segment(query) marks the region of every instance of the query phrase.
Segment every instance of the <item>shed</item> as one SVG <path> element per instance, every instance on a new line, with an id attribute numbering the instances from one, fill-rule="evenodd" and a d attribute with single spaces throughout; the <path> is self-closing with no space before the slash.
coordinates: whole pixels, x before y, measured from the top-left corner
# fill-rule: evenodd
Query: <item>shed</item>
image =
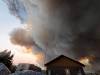
<path id="1" fill-rule="evenodd" d="M 63 55 L 60 56 L 49 62 L 45 64 L 45 65 L 47 69 L 47 75 L 85 75 L 83 68 L 84 67 L 86 66 L 82 64 L 81 63 L 70 58 Z"/>

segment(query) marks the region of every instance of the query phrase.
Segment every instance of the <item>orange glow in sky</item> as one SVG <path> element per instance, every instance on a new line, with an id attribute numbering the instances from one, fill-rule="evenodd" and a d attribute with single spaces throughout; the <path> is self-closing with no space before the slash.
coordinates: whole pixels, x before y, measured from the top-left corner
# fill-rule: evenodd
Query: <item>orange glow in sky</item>
<path id="1" fill-rule="evenodd" d="M 85 58 L 81 58 L 80 61 L 82 64 L 87 65 L 92 65 L 90 63 L 90 59 L 87 57 L 83 57 Z"/>

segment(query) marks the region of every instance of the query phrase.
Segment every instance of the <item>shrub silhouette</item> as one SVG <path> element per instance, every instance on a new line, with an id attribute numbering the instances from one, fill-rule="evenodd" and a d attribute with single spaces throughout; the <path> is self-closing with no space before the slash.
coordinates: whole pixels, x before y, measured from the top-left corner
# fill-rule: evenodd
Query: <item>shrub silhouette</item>
<path id="1" fill-rule="evenodd" d="M 13 66 L 12 63 L 13 54 L 12 56 L 11 51 L 3 50 L 5 51 L 0 52 L 0 63 L 1 63 L 5 64 L 10 71 L 12 71 Z"/>

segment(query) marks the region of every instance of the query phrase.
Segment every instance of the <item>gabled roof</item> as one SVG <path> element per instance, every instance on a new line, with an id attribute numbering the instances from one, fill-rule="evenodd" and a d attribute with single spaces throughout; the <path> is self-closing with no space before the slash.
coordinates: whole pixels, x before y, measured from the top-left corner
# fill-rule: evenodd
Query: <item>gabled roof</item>
<path id="1" fill-rule="evenodd" d="M 46 66 L 56 61 L 57 60 L 58 60 L 64 57 L 65 58 L 78 64 L 83 67 L 85 67 L 85 65 L 77 61 L 70 58 L 63 55 L 61 55 L 56 58 L 45 64 L 45 66 Z"/>

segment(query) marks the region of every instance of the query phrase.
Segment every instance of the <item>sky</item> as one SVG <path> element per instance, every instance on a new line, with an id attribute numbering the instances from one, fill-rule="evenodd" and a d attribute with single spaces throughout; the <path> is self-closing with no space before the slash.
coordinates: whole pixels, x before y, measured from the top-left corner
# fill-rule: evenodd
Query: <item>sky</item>
<path id="1" fill-rule="evenodd" d="M 21 49 L 23 49 L 21 47 L 13 45 L 10 41 L 10 39 L 9 41 L 11 31 L 15 28 L 21 27 L 22 25 L 20 21 L 18 20 L 20 19 L 18 19 L 14 16 L 10 14 L 10 11 L 9 11 L 7 6 L 6 3 L 5 3 L 1 0 L 0 1 L 0 11 L 1 9 L 0 14 L 0 51 L 2 51 L 6 49 L 11 50 L 12 54 L 14 54 L 13 64 L 14 62 L 14 64 L 23 63 L 29 63 L 27 62 L 35 63 L 34 59 L 35 60 L 36 59 L 32 57 L 34 56 L 32 54 L 24 53 L 23 52 Z"/>
<path id="2" fill-rule="evenodd" d="M 13 29 L 20 26 L 21 25 L 20 21 L 13 16 L 14 15 L 11 15 L 5 3 L 1 0 L 0 1 L 0 11 L 1 9 L 0 14 L 0 21 L 1 19 L 0 24 L 0 36 L 1 34 L 0 39 L 0 47 L 1 49 L 12 48 L 12 45 L 9 40 L 9 35 L 12 30 Z"/>

